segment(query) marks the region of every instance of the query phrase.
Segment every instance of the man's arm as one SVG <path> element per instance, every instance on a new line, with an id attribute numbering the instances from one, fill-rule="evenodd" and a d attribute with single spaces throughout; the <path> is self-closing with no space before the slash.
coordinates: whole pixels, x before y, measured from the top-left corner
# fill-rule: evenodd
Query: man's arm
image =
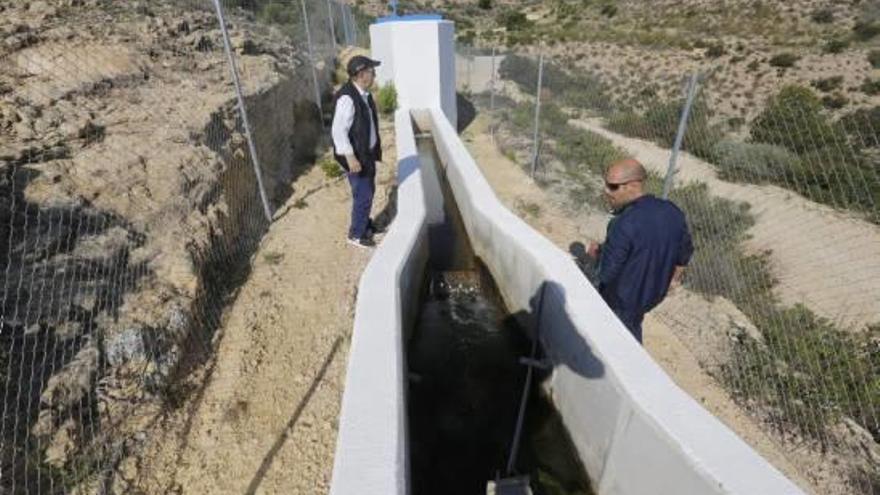
<path id="1" fill-rule="evenodd" d="M 601 286 L 606 286 L 617 280 L 621 273 L 629 256 L 632 246 L 632 242 L 628 234 L 621 228 L 614 228 L 609 230 L 605 243 L 601 247 L 601 257 L 599 275 L 599 281 Z"/>
<path id="2" fill-rule="evenodd" d="M 351 173 L 357 173 L 361 171 L 361 165 L 355 156 L 354 151 L 349 139 L 348 134 L 353 123 L 355 111 L 353 102 L 348 95 L 343 95 L 338 98 L 331 129 L 331 133 L 335 149 L 337 154 L 345 156 Z"/>

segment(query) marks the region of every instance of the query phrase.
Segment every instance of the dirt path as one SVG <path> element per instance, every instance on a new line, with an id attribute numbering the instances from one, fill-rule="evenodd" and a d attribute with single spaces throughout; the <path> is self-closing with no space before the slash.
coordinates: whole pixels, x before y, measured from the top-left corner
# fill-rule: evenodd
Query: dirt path
<path id="1" fill-rule="evenodd" d="M 740 319 L 732 305 L 721 298 L 712 303 L 681 290 L 647 317 L 645 323 L 645 348 L 679 386 L 735 432 L 788 477 L 805 489 L 814 493 L 847 493 L 842 489 L 843 481 L 817 467 L 823 460 L 810 451 L 794 451 L 766 433 L 763 428 L 732 400 L 731 396 L 701 367 L 699 359 L 670 327 L 665 323 L 667 311 L 697 314 L 716 314 L 725 319 Z M 465 141 L 474 158 L 503 203 L 561 248 L 567 251 L 572 242 L 586 242 L 603 237 L 607 218 L 604 214 L 573 212 L 534 183 L 520 167 L 502 155 L 487 134 L 485 117 L 478 117 L 465 134 Z"/>
<path id="2" fill-rule="evenodd" d="M 680 158 L 678 182 L 700 181 L 706 183 L 713 195 L 749 203 L 757 223 L 749 232 L 752 237 L 746 244 L 756 252 L 770 250 L 773 270 L 779 281 L 776 291 L 784 304 L 802 303 L 821 315 L 845 327 L 859 327 L 880 321 L 880 238 L 880 228 L 804 198 L 788 190 L 775 186 L 736 184 L 717 179 L 713 166 L 684 152 Z M 570 121 L 575 125 L 601 135 L 637 158 L 649 169 L 664 175 L 668 165 L 669 151 L 650 142 L 622 136 L 604 129 L 598 121 Z"/>
<path id="3" fill-rule="evenodd" d="M 252 273 L 227 314 L 213 369 L 206 370 L 206 387 L 153 433 L 147 455 L 132 475 L 138 487 L 148 493 L 217 494 L 325 494 L 329 487 L 352 320 L 356 283 L 372 252 L 348 246 L 345 239 L 351 196 L 345 179 L 329 180 L 320 168 L 315 166 L 293 184 L 295 193 L 276 215 L 276 220 L 255 256 Z M 378 179 L 376 213 L 384 208 L 393 180 L 394 149 L 386 149 L 386 163 Z M 393 143 L 388 128 L 383 128 L 386 143 Z"/>

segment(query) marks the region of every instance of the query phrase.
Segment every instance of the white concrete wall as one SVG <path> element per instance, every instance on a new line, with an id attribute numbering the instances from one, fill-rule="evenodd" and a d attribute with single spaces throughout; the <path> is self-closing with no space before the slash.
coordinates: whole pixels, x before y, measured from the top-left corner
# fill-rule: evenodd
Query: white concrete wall
<path id="1" fill-rule="evenodd" d="M 414 325 L 427 256 L 426 213 L 421 174 L 410 115 L 407 110 L 399 110 L 395 116 L 398 163 L 398 208 L 395 220 L 360 279 L 339 427 L 331 488 L 331 495 L 403 495 L 409 492 L 404 330 Z"/>
<path id="2" fill-rule="evenodd" d="M 511 313 L 523 311 L 540 316 L 539 325 L 542 341 L 555 366 L 550 383 L 553 398 L 599 495 L 714 494 L 799 494 L 800 490 L 676 385 L 631 336 L 576 267 L 571 258 L 501 205 L 452 127 L 439 109 L 431 110 L 432 134 L 473 247 L 491 272 Z M 542 286 L 545 293 L 541 309 L 537 307 Z"/>
<path id="3" fill-rule="evenodd" d="M 370 25 L 372 57 L 382 63 L 377 73 L 377 81 L 381 86 L 393 81 L 398 93 L 398 107 L 403 108 L 441 108 L 454 127 L 457 121 L 454 28 L 453 22 L 442 20 L 399 20 Z"/>
<path id="4" fill-rule="evenodd" d="M 370 29 L 371 57 L 381 62 L 380 66 L 376 68 L 376 83 L 382 86 L 394 81 L 394 61 L 392 49 L 392 30 L 388 28 L 381 28 L 374 24 Z"/>

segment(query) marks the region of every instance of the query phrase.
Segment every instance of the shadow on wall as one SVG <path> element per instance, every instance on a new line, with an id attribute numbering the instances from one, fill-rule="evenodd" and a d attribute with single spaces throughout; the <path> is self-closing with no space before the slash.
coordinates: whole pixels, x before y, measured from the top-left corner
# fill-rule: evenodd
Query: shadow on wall
<path id="1" fill-rule="evenodd" d="M 515 473 L 530 475 L 535 493 L 589 493 L 589 479 L 559 416 L 542 390 L 542 383 L 550 377 L 553 366 L 565 366 L 592 380 L 602 377 L 606 370 L 559 306 L 565 299 L 564 291 L 557 284 L 547 283 L 530 298 L 529 308 L 510 314 L 504 314 L 503 305 L 487 272 L 481 270 L 479 290 L 462 289 L 468 282 L 434 285 L 419 321 L 419 328 L 408 347 L 409 371 L 419 378 L 411 384 L 409 406 L 412 454 L 411 460 L 413 492 L 424 495 L 483 492 L 488 481 L 503 473 L 512 442 L 528 368 L 520 363 L 520 358 L 533 355 L 539 360 L 549 356 L 551 366 L 533 369 Z M 545 356 L 541 346 L 533 347 L 535 335 L 558 350 Z"/>
<path id="2" fill-rule="evenodd" d="M 472 123 L 476 116 L 476 109 L 474 105 L 470 100 L 460 93 L 457 93 L 456 97 L 457 113 L 458 122 L 457 123 L 457 131 L 460 133 L 467 129 L 468 126 Z"/>

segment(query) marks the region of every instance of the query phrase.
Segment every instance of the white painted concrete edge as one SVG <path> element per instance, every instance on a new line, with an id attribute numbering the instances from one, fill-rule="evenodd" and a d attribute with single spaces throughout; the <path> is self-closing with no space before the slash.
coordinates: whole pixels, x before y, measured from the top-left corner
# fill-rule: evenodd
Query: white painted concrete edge
<path id="1" fill-rule="evenodd" d="M 402 109 L 396 112 L 395 118 L 398 161 L 398 204 L 396 217 L 384 239 L 373 255 L 359 282 L 353 331 L 349 354 L 330 493 L 334 495 L 403 495 L 409 492 L 404 333 L 416 315 L 421 283 L 427 259 L 426 214 L 418 156 L 409 111 Z"/>
<path id="2" fill-rule="evenodd" d="M 551 380 L 552 396 L 599 495 L 711 494 L 799 494 L 803 492 L 676 385 L 632 337 L 577 268 L 571 257 L 544 238 L 501 204 L 440 108 L 430 110 L 434 140 L 474 250 L 492 273 L 511 313 L 539 314 L 541 338 L 555 366 Z M 536 311 L 541 287 L 547 288 L 540 310 Z"/>

